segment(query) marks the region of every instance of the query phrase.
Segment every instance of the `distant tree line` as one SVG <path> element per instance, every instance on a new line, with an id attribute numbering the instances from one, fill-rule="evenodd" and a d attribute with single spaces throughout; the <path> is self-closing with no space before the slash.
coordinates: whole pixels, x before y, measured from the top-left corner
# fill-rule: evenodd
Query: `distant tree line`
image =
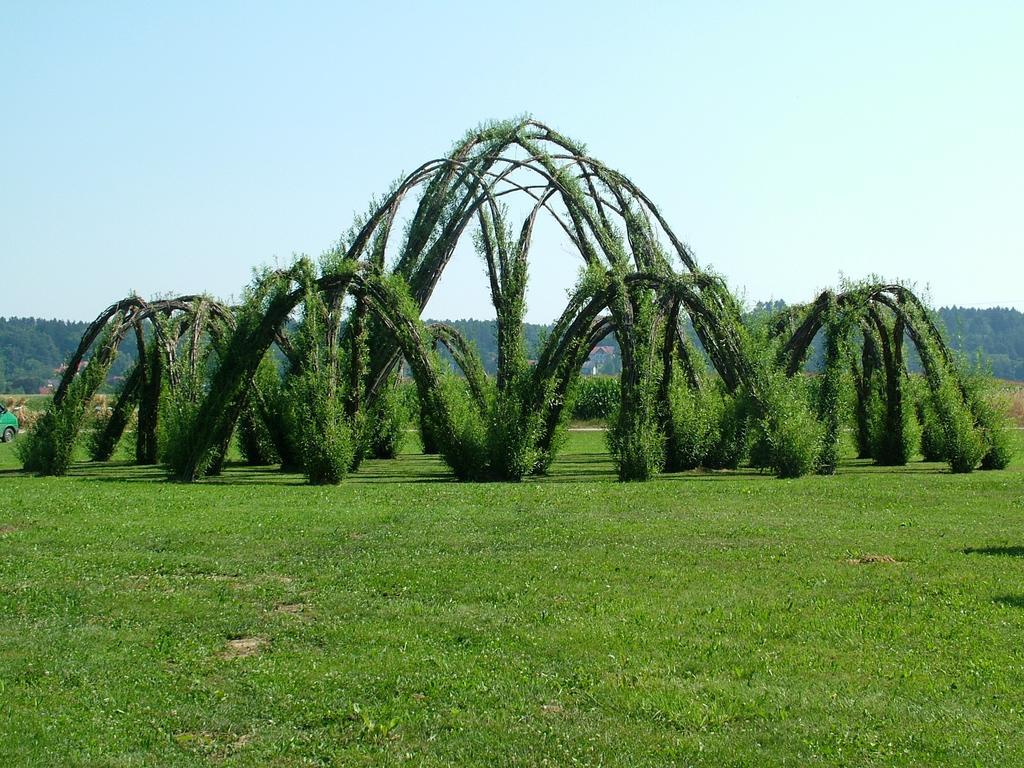
<path id="1" fill-rule="evenodd" d="M 1014 309 L 998 308 L 983 309 L 952 307 L 944 308 L 937 311 L 946 327 L 952 348 L 972 356 L 980 351 L 987 359 L 995 376 L 1002 379 L 1024 380 L 1024 314 Z"/>
<path id="2" fill-rule="evenodd" d="M 11 394 L 36 393 L 59 378 L 57 371 L 75 349 L 88 323 L 71 321 L 13 317 L 0 319 L 0 392 Z M 1001 379 L 1024 380 L 1024 314 L 1017 310 L 999 307 L 982 309 L 955 307 L 939 308 L 938 314 L 946 328 L 951 347 L 973 359 L 979 352 L 991 367 L 993 375 Z M 492 320 L 454 320 L 445 322 L 454 327 L 478 349 L 486 373 L 493 375 L 497 367 L 496 323 Z M 534 358 L 550 325 L 525 323 L 524 333 L 528 354 Z M 110 373 L 111 381 L 124 374 L 134 361 L 134 339 L 128 338 L 122 348 L 122 352 Z M 757 303 L 751 313 L 755 315 L 777 310 L 786 306 L 781 302 Z M 822 358 L 820 337 L 811 355 L 809 368 L 817 368 Z M 600 343 L 618 350 L 614 335 Z M 910 367 L 917 370 L 916 361 L 911 354 Z"/>
<path id="3" fill-rule="evenodd" d="M 956 307 L 939 308 L 938 314 L 946 330 L 951 347 L 973 360 L 980 353 L 997 378 L 1024 381 L 1024 313 L 1014 309 L 1001 307 L 981 309 Z M 492 374 L 496 371 L 497 349 L 495 321 L 485 320 L 452 320 L 444 322 L 454 327 L 478 348 L 487 373 Z M 533 358 L 544 335 L 551 326 L 526 323 L 525 328 L 528 352 Z M 765 316 L 787 307 L 783 301 L 757 303 L 749 314 L 753 316 Z M 813 346 L 808 367 L 812 370 L 820 369 L 823 359 L 823 338 L 819 335 Z M 912 348 L 909 363 L 910 370 L 919 372 L 921 367 Z M 600 343 L 618 349 L 616 339 L 611 335 Z M 699 340 L 691 332 L 691 339 L 699 348 Z"/>
<path id="4" fill-rule="evenodd" d="M 0 318 L 0 393 L 11 394 L 30 394 L 35 393 L 58 380 L 60 368 L 77 347 L 82 336 L 88 326 L 86 322 L 33 318 Z M 121 376 L 134 360 L 134 339 L 126 339 L 123 351 L 127 353 L 116 361 L 110 372 L 111 379 Z"/>

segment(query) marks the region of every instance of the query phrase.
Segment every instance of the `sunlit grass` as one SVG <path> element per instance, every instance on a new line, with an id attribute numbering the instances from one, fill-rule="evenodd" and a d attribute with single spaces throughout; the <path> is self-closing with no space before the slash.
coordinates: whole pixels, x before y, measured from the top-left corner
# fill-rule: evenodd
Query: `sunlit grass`
<path id="1" fill-rule="evenodd" d="M 618 484 L 599 432 L 573 434 L 551 477 L 514 484 L 455 484 L 437 459 L 409 452 L 393 462 L 371 461 L 338 487 L 309 487 L 299 475 L 232 464 L 220 478 L 192 486 L 165 482 L 160 468 L 78 463 L 69 478 L 32 478 L 8 468 L 0 473 L 0 754 L 8 765 L 393 765 L 739 765 L 1011 765 L 1024 763 L 1020 690 L 1024 661 L 1024 469 L 956 476 L 934 463 L 887 470 L 847 459 L 836 477 L 781 481 L 749 471 L 672 475 L 644 484 Z M 11 446 L 0 446 L 1 466 L 17 467 Z"/>

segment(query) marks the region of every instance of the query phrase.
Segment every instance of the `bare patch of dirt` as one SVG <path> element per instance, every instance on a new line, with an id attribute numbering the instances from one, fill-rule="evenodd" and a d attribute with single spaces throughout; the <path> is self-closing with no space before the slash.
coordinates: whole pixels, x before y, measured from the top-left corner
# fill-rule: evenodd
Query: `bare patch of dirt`
<path id="1" fill-rule="evenodd" d="M 546 714 L 550 714 L 555 715 L 564 713 L 564 709 L 562 705 L 556 702 L 549 702 L 541 706 L 541 710 Z"/>
<path id="2" fill-rule="evenodd" d="M 846 560 L 847 563 L 853 565 L 878 564 L 895 564 L 899 562 L 893 557 L 886 555 L 878 555 L 870 554 Z"/>
<path id="3" fill-rule="evenodd" d="M 247 591 L 256 589 L 269 584 L 289 584 L 293 583 L 293 579 L 286 575 L 270 573 L 272 574 L 261 574 L 246 578 L 241 577 L 231 580 L 230 587 L 238 591 Z"/>
<path id="4" fill-rule="evenodd" d="M 264 574 L 257 580 L 261 580 L 264 582 L 274 582 L 284 584 L 291 584 L 295 580 L 291 577 L 283 574 Z"/>
<path id="5" fill-rule="evenodd" d="M 247 746 L 254 741 L 254 734 L 250 733 L 239 735 L 239 736 L 229 743 L 229 748 L 231 752 L 236 752 Z"/>
<path id="6" fill-rule="evenodd" d="M 232 639 L 228 641 L 220 655 L 221 658 L 226 659 L 246 658 L 256 655 L 269 646 L 269 640 L 262 637 L 255 636 Z"/>
<path id="7" fill-rule="evenodd" d="M 13 525 L 2 524 L 0 527 L 0 535 L 5 535 L 16 531 L 19 529 Z"/>
<path id="8" fill-rule="evenodd" d="M 186 750 L 200 754 L 210 759 L 219 760 L 226 759 L 244 748 L 254 740 L 253 734 L 249 733 L 239 735 L 226 732 L 195 731 L 176 734 L 174 738 L 178 746 Z"/>
<path id="9" fill-rule="evenodd" d="M 146 573 L 125 574 L 120 577 L 128 589 L 146 590 L 151 589 L 171 593 L 204 585 L 223 585 L 234 590 L 249 590 L 256 586 L 242 580 L 239 576 L 226 574 L 202 572 L 198 573 L 184 572 L 157 572 L 152 574 Z"/>
<path id="10" fill-rule="evenodd" d="M 280 603 L 274 606 L 274 612 L 309 618 L 309 606 L 304 603 Z"/>

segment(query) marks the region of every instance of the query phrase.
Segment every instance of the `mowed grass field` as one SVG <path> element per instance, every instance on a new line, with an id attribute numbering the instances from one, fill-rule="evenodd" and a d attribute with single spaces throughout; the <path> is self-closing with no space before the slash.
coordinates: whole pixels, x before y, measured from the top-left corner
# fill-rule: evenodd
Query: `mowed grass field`
<path id="1" fill-rule="evenodd" d="M 13 766 L 598 765 L 618 766 L 1024 765 L 1024 468 L 956 477 L 929 463 L 891 471 L 848 459 L 836 477 L 782 481 L 750 472 L 672 475 L 641 485 L 616 484 L 600 433 L 574 433 L 550 478 L 518 484 L 457 485 L 434 458 L 409 453 L 392 462 L 369 462 L 339 487 L 308 487 L 298 475 L 231 465 L 221 478 L 190 487 L 164 482 L 160 469 L 79 464 L 68 479 L 40 479 L 19 474 L 12 445 L 0 448 L 0 763 Z"/>

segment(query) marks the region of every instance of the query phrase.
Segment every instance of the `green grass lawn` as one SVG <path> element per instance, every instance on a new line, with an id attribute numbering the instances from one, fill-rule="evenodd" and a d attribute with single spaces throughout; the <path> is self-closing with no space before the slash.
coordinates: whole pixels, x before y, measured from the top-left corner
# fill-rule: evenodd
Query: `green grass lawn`
<path id="1" fill-rule="evenodd" d="M 889 471 L 848 459 L 836 477 L 781 481 L 749 472 L 673 475 L 645 484 L 618 484 L 597 433 L 574 434 L 549 479 L 514 484 L 455 484 L 435 459 L 410 453 L 393 462 L 371 462 L 338 487 L 309 487 L 296 475 L 232 465 L 221 478 L 191 486 L 166 483 L 158 469 L 80 464 L 67 479 L 41 479 L 21 475 L 11 446 L 0 446 L 0 764 L 53 766 L 300 765 L 748 765 L 1023 765 L 1024 756 L 1024 467 L 957 477 L 930 463 Z"/>

